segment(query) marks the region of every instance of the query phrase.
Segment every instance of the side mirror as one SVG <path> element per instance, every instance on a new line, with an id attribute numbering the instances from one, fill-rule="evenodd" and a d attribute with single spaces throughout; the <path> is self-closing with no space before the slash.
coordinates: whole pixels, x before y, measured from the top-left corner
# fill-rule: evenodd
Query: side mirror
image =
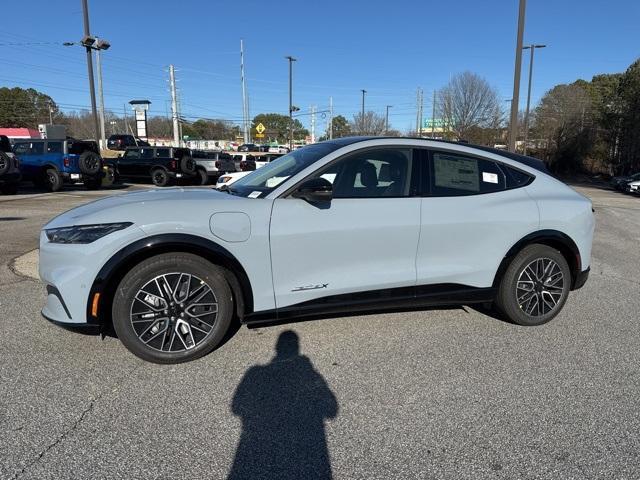
<path id="1" fill-rule="evenodd" d="M 290 195 L 294 198 L 299 198 L 311 203 L 324 202 L 330 202 L 332 198 L 332 184 L 324 178 L 319 177 L 306 180 Z"/>

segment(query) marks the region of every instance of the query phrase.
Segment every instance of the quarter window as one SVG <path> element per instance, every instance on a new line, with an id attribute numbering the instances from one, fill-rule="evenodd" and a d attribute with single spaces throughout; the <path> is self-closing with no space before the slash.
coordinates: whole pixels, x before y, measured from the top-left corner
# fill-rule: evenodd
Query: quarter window
<path id="1" fill-rule="evenodd" d="M 391 197 L 406 197 L 410 195 L 412 164 L 412 149 L 372 149 L 353 154 L 339 160 L 322 171 L 318 176 L 326 179 L 333 184 L 333 198 L 368 198 Z"/>
<path id="2" fill-rule="evenodd" d="M 456 154 L 434 152 L 431 170 L 432 183 L 431 188 L 432 196 L 450 196 L 469 195 L 501 191 L 507 188 L 505 175 L 501 169 L 495 162 L 487 160 L 461 156 Z"/>

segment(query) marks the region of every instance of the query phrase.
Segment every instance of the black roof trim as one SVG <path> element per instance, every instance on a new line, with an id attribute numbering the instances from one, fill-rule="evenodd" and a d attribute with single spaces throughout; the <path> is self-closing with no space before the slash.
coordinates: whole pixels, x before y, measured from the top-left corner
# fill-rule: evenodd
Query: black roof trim
<path id="1" fill-rule="evenodd" d="M 326 141 L 321 143 L 332 143 L 340 147 L 349 145 L 360 142 L 371 140 L 386 139 L 423 140 L 466 147 L 483 151 L 489 153 L 504 157 L 542 172 L 546 174 L 551 175 L 543 161 L 536 158 L 531 157 L 515 153 L 486 146 L 477 145 L 464 142 L 453 141 L 420 137 L 395 137 L 373 136 L 355 136 L 351 137 L 343 137 L 336 139 Z"/>

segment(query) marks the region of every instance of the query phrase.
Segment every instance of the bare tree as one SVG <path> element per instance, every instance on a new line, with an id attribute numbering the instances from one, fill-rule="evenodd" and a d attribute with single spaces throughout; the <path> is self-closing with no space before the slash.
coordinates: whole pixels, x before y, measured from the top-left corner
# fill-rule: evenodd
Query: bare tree
<path id="1" fill-rule="evenodd" d="M 386 121 L 384 116 L 379 115 L 372 111 L 366 111 L 363 118 L 362 113 L 355 114 L 350 125 L 351 132 L 355 134 L 366 135 L 382 135 L 385 131 L 385 127 Z"/>
<path id="2" fill-rule="evenodd" d="M 439 115 L 449 127 L 454 136 L 460 139 L 469 140 L 468 136 L 472 129 L 481 128 L 488 128 L 495 129 L 502 120 L 502 113 L 497 91 L 483 78 L 471 72 L 466 71 L 453 77 L 450 81 L 437 95 L 437 110 Z"/>

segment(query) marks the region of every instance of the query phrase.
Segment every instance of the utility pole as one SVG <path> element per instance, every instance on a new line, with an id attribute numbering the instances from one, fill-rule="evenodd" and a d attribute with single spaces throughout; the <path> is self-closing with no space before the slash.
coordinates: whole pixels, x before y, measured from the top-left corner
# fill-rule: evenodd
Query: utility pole
<path id="1" fill-rule="evenodd" d="M 316 108 L 315 106 L 311 106 L 311 143 L 315 143 L 315 136 L 316 116 Z"/>
<path id="2" fill-rule="evenodd" d="M 53 111 L 52 102 L 50 101 L 48 102 L 49 110 L 49 114 L 50 124 L 53 124 Z"/>
<path id="3" fill-rule="evenodd" d="M 434 90 L 433 93 L 432 111 L 431 124 L 431 138 L 434 139 L 435 137 L 435 118 L 436 98 L 436 90 Z"/>
<path id="4" fill-rule="evenodd" d="M 169 65 L 171 98 L 172 100 L 171 106 L 172 110 L 173 131 L 173 135 L 174 147 L 180 147 L 180 133 L 178 112 L 177 101 L 176 86 L 175 77 L 175 70 L 173 65 Z"/>
<path id="5" fill-rule="evenodd" d="M 508 150 L 515 153 L 518 128 L 517 123 L 518 119 L 519 97 L 523 40 L 526 6 L 526 0 L 519 0 L 519 10 L 517 34 L 516 45 L 516 53 L 514 73 L 513 95 L 512 98 L 510 118 L 509 139 Z"/>
<path id="6" fill-rule="evenodd" d="M 388 134 L 389 128 L 389 108 L 392 108 L 392 105 L 386 105 L 385 127 L 385 133 Z"/>
<path id="7" fill-rule="evenodd" d="M 94 124 L 94 131 L 96 141 L 100 136 L 100 132 L 96 104 L 96 97 L 95 92 L 94 77 L 92 55 L 92 48 L 89 46 L 85 46 L 86 50 L 87 65 L 89 82 L 92 113 Z M 84 36 L 85 38 L 90 37 L 90 29 L 88 7 L 88 0 L 81 0 L 83 12 Z"/>
<path id="8" fill-rule="evenodd" d="M 530 49 L 530 63 L 529 68 L 528 91 L 525 116 L 524 123 L 524 139 L 523 154 L 526 155 L 527 153 L 527 146 L 529 127 L 529 121 L 530 103 L 532 83 L 532 76 L 534 57 L 534 52 L 536 48 L 545 48 L 547 45 L 539 45 L 531 44 L 522 48 L 525 49 Z"/>
<path id="9" fill-rule="evenodd" d="M 244 65 L 244 54 L 243 41 L 241 38 L 240 43 L 240 58 L 242 94 L 243 108 L 243 139 L 245 144 L 250 142 L 249 113 L 247 99 L 245 78 Z"/>
<path id="10" fill-rule="evenodd" d="M 96 49 L 96 59 L 98 78 L 99 103 L 100 115 L 100 146 L 102 149 L 106 149 L 105 117 L 104 99 L 103 88 L 102 74 L 101 55 L 101 49 Z"/>
<path id="11" fill-rule="evenodd" d="M 365 114 L 365 98 L 366 90 L 362 89 L 361 92 L 362 92 L 362 96 L 361 117 L 361 134 L 364 134 Z"/>
<path id="12" fill-rule="evenodd" d="M 422 132 L 423 110 L 423 93 L 422 89 L 418 86 L 417 93 L 417 103 L 416 126 L 416 135 L 420 137 L 422 136 Z"/>
<path id="13" fill-rule="evenodd" d="M 292 65 L 297 59 L 291 56 L 284 57 L 288 60 L 289 66 L 289 146 L 290 150 L 293 150 L 293 117 L 292 115 L 294 110 L 292 96 Z"/>
<path id="14" fill-rule="evenodd" d="M 330 110 L 329 117 L 329 140 L 333 139 L 333 101 L 332 97 L 329 97 L 329 112 Z"/>

